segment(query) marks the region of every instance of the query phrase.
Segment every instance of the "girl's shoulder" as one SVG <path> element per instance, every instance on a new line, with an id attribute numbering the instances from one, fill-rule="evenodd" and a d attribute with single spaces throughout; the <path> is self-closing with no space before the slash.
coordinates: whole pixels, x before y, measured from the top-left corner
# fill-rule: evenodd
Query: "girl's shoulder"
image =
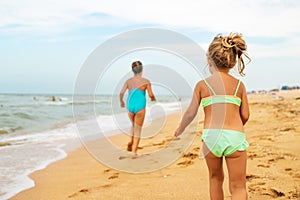
<path id="1" fill-rule="evenodd" d="M 146 83 L 150 83 L 150 81 L 146 78 L 142 77 L 142 79 L 141 80 Z"/>
<path id="2" fill-rule="evenodd" d="M 150 81 L 148 79 L 141 77 L 137 79 L 135 77 L 131 77 L 133 78 L 129 78 L 127 81 L 127 84 L 131 85 L 135 85 L 139 84 L 137 85 L 142 85 L 150 83 Z"/>
<path id="3" fill-rule="evenodd" d="M 133 81 L 133 77 L 126 80 L 127 83 Z"/>
<path id="4" fill-rule="evenodd" d="M 195 90 L 201 90 L 205 87 L 206 83 L 205 85 L 205 80 L 203 79 L 199 81 L 198 81 L 195 87 Z"/>
<path id="5" fill-rule="evenodd" d="M 210 83 L 208 82 L 213 82 L 214 80 L 212 79 L 215 79 L 211 76 L 209 77 L 201 79 L 203 80 L 198 81 L 197 85 L 200 86 L 205 86 L 206 85 Z"/>

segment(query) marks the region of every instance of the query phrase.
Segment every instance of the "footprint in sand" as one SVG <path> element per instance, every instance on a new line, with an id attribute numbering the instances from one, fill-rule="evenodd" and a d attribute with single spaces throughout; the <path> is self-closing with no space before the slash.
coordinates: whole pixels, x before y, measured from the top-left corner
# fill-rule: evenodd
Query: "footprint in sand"
<path id="1" fill-rule="evenodd" d="M 291 160 L 297 160 L 296 156 L 290 153 L 283 153 L 282 156 L 283 154 L 284 158 Z"/>
<path id="2" fill-rule="evenodd" d="M 112 186 L 112 184 L 105 184 L 94 188 L 86 189 L 86 188 L 79 190 L 79 191 L 68 196 L 68 198 L 73 198 L 79 195 L 88 193 L 92 191 L 93 190 L 98 190 L 102 188 L 107 188 Z"/>
<path id="3" fill-rule="evenodd" d="M 255 185 L 249 185 L 248 187 L 248 191 L 251 192 L 257 191 L 261 191 L 261 188 L 259 186 Z"/>
<path id="4" fill-rule="evenodd" d="M 292 131 L 297 130 L 293 127 L 289 127 L 285 128 L 279 130 L 285 132 L 288 131 Z"/>
<path id="5" fill-rule="evenodd" d="M 188 166 L 193 164 L 193 161 L 189 160 L 185 160 L 187 161 L 184 161 L 176 164 L 179 165 Z"/>
<path id="6" fill-rule="evenodd" d="M 277 156 L 275 159 L 277 160 L 284 159 L 286 158 L 283 156 Z"/>
<path id="7" fill-rule="evenodd" d="M 198 157 L 198 154 L 192 153 L 193 152 L 189 152 L 183 155 L 184 158 L 190 158 L 192 160 Z"/>
<path id="8" fill-rule="evenodd" d="M 187 153 L 182 156 L 184 158 L 185 158 L 189 159 L 182 162 L 177 163 L 177 165 L 181 165 L 186 166 L 192 165 L 194 162 L 191 160 L 195 160 L 193 159 L 198 158 L 198 154 L 192 153 L 193 152 L 189 152 Z"/>
<path id="9" fill-rule="evenodd" d="M 264 140 L 272 142 L 275 142 L 274 138 L 270 137 L 269 138 L 267 134 L 266 137 L 260 137 L 262 136 L 258 137 L 260 140 Z"/>
<path id="10" fill-rule="evenodd" d="M 168 138 L 164 140 L 161 142 L 155 143 L 151 143 L 147 144 L 140 148 L 150 147 L 157 146 L 161 146 L 172 141 L 180 140 L 180 138 L 175 138 L 171 137 L 173 138 Z"/>
<path id="11" fill-rule="evenodd" d="M 283 156 L 278 156 L 276 157 L 268 160 L 268 162 L 269 164 L 277 161 L 283 159 L 284 161 L 285 157 Z"/>
<path id="12" fill-rule="evenodd" d="M 82 189 L 78 192 L 82 193 L 86 193 L 90 191 L 87 189 Z"/>
<path id="13" fill-rule="evenodd" d="M 292 168 L 286 168 L 283 170 L 288 171 L 292 171 Z"/>
<path id="14" fill-rule="evenodd" d="M 273 188 L 269 188 L 266 192 L 263 193 L 263 195 L 268 195 L 274 198 L 285 196 L 285 194 L 284 193 Z"/>
<path id="15" fill-rule="evenodd" d="M 122 160 L 130 157 L 128 156 L 121 156 L 117 159 Z"/>
<path id="16" fill-rule="evenodd" d="M 289 197 L 288 195 L 289 199 L 300 199 L 300 191 L 296 189 L 296 191 L 290 191 L 289 193 Z"/>
<path id="17" fill-rule="evenodd" d="M 248 159 L 251 159 L 252 160 L 256 158 L 261 158 L 265 156 L 261 155 L 257 155 L 259 154 L 253 152 L 249 152 L 248 155 Z"/>
<path id="18" fill-rule="evenodd" d="M 300 113 L 298 110 L 290 110 L 289 112 L 292 114 L 297 115 Z M 294 130 L 296 130 L 295 128 Z"/>
<path id="19" fill-rule="evenodd" d="M 257 157 L 257 154 L 255 153 L 248 152 L 248 156 L 247 154 L 248 159 L 254 160 L 252 159 Z"/>
<path id="20" fill-rule="evenodd" d="M 263 182 L 259 182 L 254 185 L 265 185 L 267 183 Z"/>
<path id="21" fill-rule="evenodd" d="M 196 147 L 192 149 L 195 151 L 199 151 L 200 149 L 200 147 Z"/>
<path id="22" fill-rule="evenodd" d="M 89 192 L 89 190 L 84 188 L 85 189 L 82 189 L 75 193 L 68 196 L 68 198 L 72 198 L 77 196 L 81 194 L 85 194 Z"/>
<path id="23" fill-rule="evenodd" d="M 170 137 L 165 140 L 168 142 L 169 142 L 173 140 L 173 136 L 171 139 Z"/>
<path id="24" fill-rule="evenodd" d="M 102 172 L 106 173 L 112 171 L 110 170 L 112 169 L 107 169 Z"/>
<path id="25" fill-rule="evenodd" d="M 297 178 L 300 179 L 300 174 L 295 174 L 293 177 L 293 178 Z"/>
<path id="26" fill-rule="evenodd" d="M 259 186 L 261 186 L 267 184 L 264 182 L 257 182 L 259 183 L 252 184 L 248 186 L 249 192 L 260 191 L 263 189 Z"/>
<path id="27" fill-rule="evenodd" d="M 275 162 L 275 159 L 269 159 L 268 162 L 269 163 Z"/>
<path id="28" fill-rule="evenodd" d="M 152 143 L 152 146 L 160 146 L 165 144 L 166 143 L 165 139 L 164 141 L 157 143 Z"/>
<path id="29" fill-rule="evenodd" d="M 246 180 L 249 181 L 254 180 L 252 179 L 257 179 L 261 178 L 261 177 L 257 175 L 249 174 L 250 175 L 246 175 Z"/>
<path id="30" fill-rule="evenodd" d="M 268 165 L 259 164 L 258 166 L 257 164 L 257 167 L 270 168 L 270 166 Z"/>
<path id="31" fill-rule="evenodd" d="M 119 173 L 114 173 L 113 175 L 108 178 L 109 179 L 115 179 L 119 177 Z"/>
<path id="32" fill-rule="evenodd" d="M 105 184 L 99 187 L 103 188 L 107 188 L 112 186 L 112 184 Z"/>
<path id="33" fill-rule="evenodd" d="M 139 154 L 135 156 L 134 155 L 128 156 L 119 156 L 118 160 L 119 159 L 120 160 L 127 159 L 131 159 L 129 158 L 134 159 L 135 159 L 147 156 L 152 155 L 150 154 Z"/>

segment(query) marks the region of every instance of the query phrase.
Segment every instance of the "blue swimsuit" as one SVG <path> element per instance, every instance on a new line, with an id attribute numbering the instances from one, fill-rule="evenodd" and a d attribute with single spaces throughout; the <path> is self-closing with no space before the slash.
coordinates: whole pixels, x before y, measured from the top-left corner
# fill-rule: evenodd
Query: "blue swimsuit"
<path id="1" fill-rule="evenodd" d="M 138 88 L 133 88 L 135 89 L 129 90 L 129 94 L 127 100 L 127 107 L 128 111 L 134 114 L 142 110 L 146 107 L 146 102 L 145 91 L 143 91 Z"/>

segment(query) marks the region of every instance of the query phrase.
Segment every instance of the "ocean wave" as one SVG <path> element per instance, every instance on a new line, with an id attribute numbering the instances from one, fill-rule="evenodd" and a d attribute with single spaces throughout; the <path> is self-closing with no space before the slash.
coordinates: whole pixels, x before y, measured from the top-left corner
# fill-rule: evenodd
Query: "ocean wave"
<path id="1" fill-rule="evenodd" d="M 36 118 L 36 117 L 27 113 L 23 112 L 16 112 L 14 113 L 13 114 L 13 115 L 23 119 L 35 120 Z"/>
<path id="2" fill-rule="evenodd" d="M 108 100 L 96 100 L 94 101 L 65 101 L 67 102 L 62 101 L 48 102 L 44 102 L 43 105 L 59 106 L 70 105 L 80 105 L 97 104 L 108 104 L 112 102 Z"/>
<path id="3" fill-rule="evenodd" d="M 0 147 L 7 146 L 11 145 L 11 143 L 7 142 L 0 142 Z"/>
<path id="4" fill-rule="evenodd" d="M 17 127 L 1 127 L 0 130 L 0 134 L 5 134 L 17 131 L 17 130 L 21 130 L 24 128 L 20 126 L 15 126 Z"/>
<path id="5" fill-rule="evenodd" d="M 3 147 L 0 152 L 1 160 L 2 178 L 7 181 L 1 182 L 0 180 L 0 199 L 9 199 L 13 196 L 22 191 L 30 188 L 34 186 L 34 181 L 27 176 L 32 172 L 43 169 L 50 164 L 66 157 L 67 155 L 65 151 L 58 145 L 49 143 L 47 146 L 40 144 L 34 144 L 36 145 L 29 144 L 17 145 L 8 145 Z M 40 151 L 36 151 L 37 148 Z"/>
<path id="6" fill-rule="evenodd" d="M 44 105 L 57 106 L 72 105 L 72 102 L 68 102 L 56 101 L 52 102 L 48 101 L 50 102 L 45 102 L 40 105 Z"/>
<path id="7" fill-rule="evenodd" d="M 3 107 L 14 108 L 35 108 L 39 107 L 56 106 L 63 106 L 82 105 L 89 105 L 87 104 L 96 105 L 110 105 L 112 102 L 112 100 L 90 100 L 84 101 L 86 100 L 76 101 L 67 100 L 57 101 L 52 101 L 46 100 L 48 101 L 37 101 L 20 104 L 9 104 L 3 105 Z M 1 102 L 0 105 L 1 107 Z"/>
<path id="8" fill-rule="evenodd" d="M 7 113 L 0 113 L 0 117 L 8 117 L 11 116 Z"/>

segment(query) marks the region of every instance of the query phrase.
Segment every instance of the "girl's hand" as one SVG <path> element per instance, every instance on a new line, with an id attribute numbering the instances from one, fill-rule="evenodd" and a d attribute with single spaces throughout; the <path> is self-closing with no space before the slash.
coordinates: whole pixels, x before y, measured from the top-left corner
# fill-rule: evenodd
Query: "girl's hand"
<path id="1" fill-rule="evenodd" d="M 121 101 L 120 104 L 121 108 L 124 108 L 125 106 L 125 105 L 124 101 Z"/>
<path id="2" fill-rule="evenodd" d="M 174 136 L 177 137 L 182 134 L 184 130 L 180 129 L 180 127 L 178 128 L 177 129 L 175 132 Z"/>

